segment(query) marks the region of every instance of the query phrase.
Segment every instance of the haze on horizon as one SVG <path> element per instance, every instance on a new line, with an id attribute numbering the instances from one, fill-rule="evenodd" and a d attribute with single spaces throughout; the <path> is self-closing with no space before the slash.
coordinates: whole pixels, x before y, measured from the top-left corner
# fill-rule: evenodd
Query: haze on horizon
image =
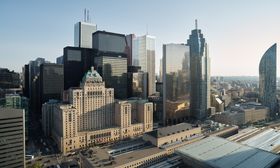
<path id="1" fill-rule="evenodd" d="M 0 21 L 1 25 L 0 32 L 0 67 L 8 68 L 19 72 L 24 64 L 38 57 L 43 57 L 50 61 L 55 62 L 55 59 L 63 54 L 63 48 L 66 46 L 73 46 L 74 32 L 74 24 L 82 20 L 84 8 L 89 8 L 92 22 L 96 23 L 99 30 L 128 34 L 133 33 L 140 36 L 147 33 L 156 37 L 156 72 L 158 72 L 159 66 L 159 60 L 162 56 L 162 44 L 171 43 L 185 43 L 194 27 L 194 20 L 198 18 L 198 26 L 202 31 L 209 45 L 209 55 L 211 58 L 211 76 L 258 76 L 259 61 L 266 50 L 275 43 L 280 44 L 280 24 L 279 20 L 280 16 L 280 1 L 274 0 L 250 0 L 244 1 L 240 0 L 230 1 L 215 0 L 211 1 L 195 0 L 186 1 L 178 0 L 157 0 L 151 1 L 147 0 L 137 1 L 122 0 L 118 1 L 110 0 L 105 1 L 97 0 L 73 1 L 40 1 L 31 0 L 27 1 L 12 0 L 10 1 L 0 1 Z M 277 68 L 277 74 L 280 75 L 280 68 Z M 278 57 L 278 66 L 280 62 Z"/>

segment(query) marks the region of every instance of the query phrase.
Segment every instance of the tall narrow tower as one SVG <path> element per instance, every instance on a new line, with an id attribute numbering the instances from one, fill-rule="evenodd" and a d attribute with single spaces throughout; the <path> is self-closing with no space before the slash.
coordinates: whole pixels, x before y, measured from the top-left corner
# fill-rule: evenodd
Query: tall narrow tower
<path id="1" fill-rule="evenodd" d="M 265 53 L 262 57 L 262 58 L 259 65 L 259 91 L 260 99 L 264 106 L 266 106 L 270 108 L 270 116 L 274 118 L 277 114 L 276 109 L 276 50 L 277 46 L 276 43 L 270 47 Z"/>
<path id="2" fill-rule="evenodd" d="M 148 35 L 143 35 L 145 36 L 140 36 L 133 39 L 132 65 L 137 66 L 141 66 L 141 70 L 148 73 L 148 95 L 151 95 L 155 93 L 156 92 L 155 81 L 155 42 L 156 38 L 152 36 Z"/>
<path id="3" fill-rule="evenodd" d="M 201 120 L 205 119 L 207 116 L 207 111 L 210 106 L 210 59 L 208 55 L 208 49 L 207 44 L 203 35 L 197 25 L 197 19 L 195 22 L 195 29 L 194 29 L 189 37 L 187 44 L 190 48 L 190 63 L 191 85 L 191 92 L 190 107 L 191 115 L 195 118 Z"/>
<path id="4" fill-rule="evenodd" d="M 84 9 L 84 22 L 79 22 L 74 25 L 74 45 L 75 47 L 86 48 L 92 48 L 92 34 L 97 31 L 97 25 L 92 23 L 90 23 L 89 10 Z"/>

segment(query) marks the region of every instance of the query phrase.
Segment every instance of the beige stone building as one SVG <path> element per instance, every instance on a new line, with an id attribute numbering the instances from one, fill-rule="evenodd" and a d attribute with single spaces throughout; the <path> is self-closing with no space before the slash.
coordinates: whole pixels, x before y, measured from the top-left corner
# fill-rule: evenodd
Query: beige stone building
<path id="1" fill-rule="evenodd" d="M 145 132 L 147 132 L 152 131 L 153 127 L 153 104 L 144 100 L 132 101 L 134 100 L 130 101 L 120 101 L 115 103 L 115 123 L 117 126 L 121 128 L 120 133 L 120 138 L 122 139 L 143 134 Z M 132 116 L 132 108 L 135 114 L 134 113 L 135 118 L 133 124 L 132 121 L 133 117 Z"/>
<path id="2" fill-rule="evenodd" d="M 49 109 L 53 109 L 53 112 L 44 112 L 47 114 L 52 114 L 53 122 L 49 122 L 50 126 L 45 126 L 46 128 L 50 128 L 51 135 L 56 142 L 61 152 L 65 154 L 78 149 L 93 146 L 100 144 L 108 143 L 123 139 L 140 135 L 153 129 L 153 104 L 143 100 L 121 101 L 117 101 L 115 104 L 114 95 L 114 90 L 111 88 L 106 88 L 101 76 L 93 69 L 86 73 L 81 83 L 79 88 L 71 88 L 64 93 L 64 103 L 51 104 L 54 108 L 48 108 L 48 103 L 44 107 L 45 110 Z"/>
<path id="3" fill-rule="evenodd" d="M 93 68 L 91 71 L 87 72 L 83 78 L 79 88 L 71 88 L 67 91 L 65 91 L 64 101 L 68 102 L 74 106 L 77 110 L 78 114 L 76 115 L 78 116 L 77 121 L 78 131 L 94 130 L 101 129 L 109 127 L 113 125 L 114 97 L 114 89 L 110 88 L 105 88 L 105 82 L 103 82 L 102 78 Z"/>
<path id="4" fill-rule="evenodd" d="M 223 112 L 224 110 L 224 102 L 220 99 L 219 95 L 213 94 L 211 96 L 211 106 L 214 107 L 215 107 L 215 111 L 218 112 Z"/>
<path id="5" fill-rule="evenodd" d="M 147 133 L 143 135 L 143 140 L 151 142 L 154 145 L 158 147 L 162 147 L 162 146 L 174 143 L 177 143 L 192 139 L 193 138 L 197 136 L 201 135 L 201 127 L 194 127 L 190 124 L 186 123 L 181 123 L 176 125 L 160 128 L 158 129 Z"/>
<path id="6" fill-rule="evenodd" d="M 226 124 L 239 125 L 245 124 L 248 123 L 252 123 L 263 120 L 267 119 L 269 116 L 269 109 L 266 107 L 259 105 L 261 104 L 254 103 L 256 104 L 249 104 L 241 105 L 240 107 L 236 107 L 232 108 L 229 110 L 224 112 L 218 113 L 215 114 L 215 121 Z"/>

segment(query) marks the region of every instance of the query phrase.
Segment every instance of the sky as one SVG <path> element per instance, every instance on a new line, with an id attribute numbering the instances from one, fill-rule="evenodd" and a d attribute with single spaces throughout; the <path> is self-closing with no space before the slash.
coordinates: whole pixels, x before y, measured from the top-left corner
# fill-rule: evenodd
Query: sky
<path id="1" fill-rule="evenodd" d="M 74 42 L 74 24 L 79 21 L 83 20 L 83 11 L 86 7 L 90 12 L 91 22 L 96 23 L 99 30 L 127 34 L 135 33 L 138 37 L 147 33 L 156 37 L 156 72 L 158 72 L 159 65 L 159 61 L 162 56 L 162 44 L 171 43 L 186 43 L 191 31 L 195 27 L 194 20 L 198 19 L 198 28 L 201 29 L 209 46 L 209 55 L 211 59 L 211 75 L 214 76 L 220 75 L 225 76 L 258 76 L 258 68 L 261 57 L 268 48 L 275 43 L 280 43 L 280 0 L 210 0 L 137 0 L 84 0 L 80 1 L 74 0 L 50 0 L 46 1 L 30 0 L 0 0 L 0 67 L 7 68 L 20 72 L 24 64 L 39 57 L 43 57 L 52 62 L 55 62 L 56 58 L 63 54 L 63 48 L 67 46 L 73 46 Z M 280 77 L 280 68 L 278 68 L 277 73 Z M 278 65 L 280 65 L 280 59 L 278 59 Z"/>

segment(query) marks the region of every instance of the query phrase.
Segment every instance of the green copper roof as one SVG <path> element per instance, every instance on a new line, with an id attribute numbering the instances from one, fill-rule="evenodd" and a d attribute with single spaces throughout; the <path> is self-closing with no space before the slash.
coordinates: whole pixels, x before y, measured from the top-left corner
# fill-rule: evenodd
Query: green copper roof
<path id="1" fill-rule="evenodd" d="M 91 82 L 98 82 L 96 83 L 102 82 L 102 78 L 99 73 L 95 70 L 94 71 L 94 67 L 91 67 L 91 68 L 84 76 L 82 80 L 82 83 Z"/>

